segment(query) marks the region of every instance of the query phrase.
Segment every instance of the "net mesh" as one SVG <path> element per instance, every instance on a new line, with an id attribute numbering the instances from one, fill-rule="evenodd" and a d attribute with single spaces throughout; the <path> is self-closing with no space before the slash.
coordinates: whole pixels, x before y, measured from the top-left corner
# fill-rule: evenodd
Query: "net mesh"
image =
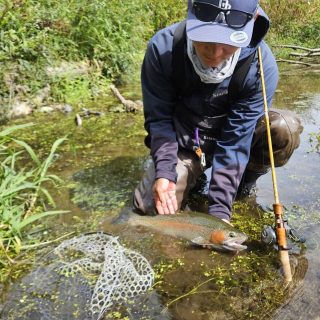
<path id="1" fill-rule="evenodd" d="M 72 262 L 68 262 L 61 268 L 61 272 L 68 274 L 75 274 L 80 271 L 93 272 L 91 273 L 101 272 L 93 291 L 90 307 L 92 314 L 97 315 L 98 320 L 109 307 L 126 299 L 134 297 L 148 290 L 152 285 L 154 276 L 153 271 L 148 261 L 140 254 L 124 247 L 119 243 L 118 239 L 102 233 L 86 235 L 66 241 L 55 249 L 55 253 L 60 256 L 63 256 L 65 251 L 72 249 L 82 253 L 87 257 Z"/>
<path id="2" fill-rule="evenodd" d="M 52 251 L 51 263 L 46 266 L 41 266 L 24 278 L 12 291 L 12 297 L 7 298 L 9 302 L 2 315 L 6 319 L 101 319 L 105 313 L 114 305 L 123 303 L 140 295 L 145 292 L 153 285 L 154 273 L 149 263 L 141 254 L 124 247 L 119 243 L 118 238 L 102 233 L 94 233 L 80 236 L 64 241 Z M 11 305 L 16 305 L 13 311 Z"/>

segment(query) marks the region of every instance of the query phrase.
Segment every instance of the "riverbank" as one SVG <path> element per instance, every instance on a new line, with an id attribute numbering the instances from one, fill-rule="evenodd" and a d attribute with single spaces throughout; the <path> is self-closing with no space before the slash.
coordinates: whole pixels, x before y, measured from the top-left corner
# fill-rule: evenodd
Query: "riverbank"
<path id="1" fill-rule="evenodd" d="M 66 104 L 76 108 L 89 102 L 108 96 L 110 82 L 121 83 L 132 80 L 132 73 L 138 74 L 147 41 L 156 31 L 174 22 L 184 19 L 186 10 L 186 1 L 167 0 L 163 2 L 149 2 L 145 0 L 127 1 L 119 7 L 117 0 L 103 1 L 94 0 L 89 3 L 84 0 L 67 3 L 56 1 L 12 1 L 6 0 L 0 6 L 0 26 L 2 31 L 0 45 L 0 103 L 1 107 L 0 116 L 4 122 L 7 118 L 18 116 L 56 104 Z M 292 44 L 313 47 L 320 43 L 320 0 L 298 2 L 293 0 L 280 1 L 276 0 L 268 1 L 264 0 L 260 4 L 270 16 L 272 23 L 271 29 L 267 39 L 272 46 L 283 44 Z M 288 50 L 274 47 L 275 54 L 282 58 L 288 56 Z"/>

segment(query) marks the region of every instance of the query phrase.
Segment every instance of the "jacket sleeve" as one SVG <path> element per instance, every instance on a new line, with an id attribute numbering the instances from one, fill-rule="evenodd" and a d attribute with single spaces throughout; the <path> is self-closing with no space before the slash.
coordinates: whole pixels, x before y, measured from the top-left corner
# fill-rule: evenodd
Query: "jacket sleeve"
<path id="1" fill-rule="evenodd" d="M 148 133 L 147 139 L 150 145 L 151 153 L 155 166 L 156 174 L 156 178 L 166 178 L 176 183 L 177 176 L 176 171 L 178 144 L 176 139 L 176 135 L 173 124 L 173 115 L 176 98 L 172 83 L 171 72 L 168 68 L 171 68 L 171 52 L 167 49 L 170 45 L 167 38 L 160 35 L 155 41 L 154 39 L 149 43 L 143 63 L 141 74 L 141 80 L 144 106 L 145 128 Z"/>
<path id="2" fill-rule="evenodd" d="M 258 63 L 256 60 L 254 64 L 250 69 L 244 87 L 244 93 L 239 100 L 232 105 L 228 116 L 227 122 L 222 131 L 221 138 L 217 143 L 213 158 L 212 173 L 209 189 L 209 213 L 220 218 L 226 219 L 230 219 L 231 215 L 232 202 L 234 201 L 240 181 L 249 160 L 251 144 L 257 121 L 264 113 L 264 107 L 261 80 Z M 262 52 L 266 87 L 268 105 L 270 106 L 278 81 L 278 69 L 274 58 L 268 47 L 264 44 Z"/>

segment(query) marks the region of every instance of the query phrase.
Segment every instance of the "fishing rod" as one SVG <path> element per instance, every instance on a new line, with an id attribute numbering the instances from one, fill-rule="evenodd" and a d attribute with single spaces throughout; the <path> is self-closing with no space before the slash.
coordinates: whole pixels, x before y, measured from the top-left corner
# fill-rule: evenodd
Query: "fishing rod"
<path id="1" fill-rule="evenodd" d="M 275 168 L 271 135 L 271 130 L 270 126 L 268 109 L 265 86 L 264 75 L 262 60 L 261 48 L 258 46 L 258 56 L 260 69 L 262 88 L 264 104 L 264 110 L 266 123 L 268 144 L 270 161 L 272 177 L 272 182 L 274 194 L 274 199 L 273 210 L 275 217 L 275 230 L 278 248 L 279 250 L 280 260 L 282 264 L 285 280 L 288 282 L 292 281 L 292 276 L 290 263 L 289 259 L 289 255 L 286 236 L 286 231 L 285 222 L 283 218 L 283 207 L 279 200 L 279 196 Z"/>

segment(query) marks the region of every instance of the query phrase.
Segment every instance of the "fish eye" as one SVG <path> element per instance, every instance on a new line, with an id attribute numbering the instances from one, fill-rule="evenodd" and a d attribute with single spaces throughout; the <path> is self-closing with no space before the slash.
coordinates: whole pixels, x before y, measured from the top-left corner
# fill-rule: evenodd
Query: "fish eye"
<path id="1" fill-rule="evenodd" d="M 229 235 L 231 237 L 236 237 L 236 236 L 235 232 L 230 232 Z"/>

